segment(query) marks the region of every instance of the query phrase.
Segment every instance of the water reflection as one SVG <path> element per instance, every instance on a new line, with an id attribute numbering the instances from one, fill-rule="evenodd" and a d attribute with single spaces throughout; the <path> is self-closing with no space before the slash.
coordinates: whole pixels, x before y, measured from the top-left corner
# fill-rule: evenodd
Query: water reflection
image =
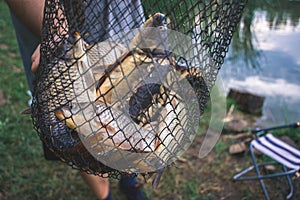
<path id="1" fill-rule="evenodd" d="M 290 1 L 286 0 L 276 1 L 255 1 L 251 0 L 245 12 L 241 24 L 233 39 L 230 50 L 222 69 L 219 71 L 224 81 L 226 88 L 237 88 L 246 90 L 256 94 L 266 96 L 266 99 L 263 112 L 264 116 L 257 122 L 262 125 L 271 125 L 300 120 L 300 109 L 298 109 L 300 102 L 300 59 L 298 55 L 300 49 L 299 45 L 300 41 L 300 26 L 299 22 L 300 14 L 300 1 Z"/>

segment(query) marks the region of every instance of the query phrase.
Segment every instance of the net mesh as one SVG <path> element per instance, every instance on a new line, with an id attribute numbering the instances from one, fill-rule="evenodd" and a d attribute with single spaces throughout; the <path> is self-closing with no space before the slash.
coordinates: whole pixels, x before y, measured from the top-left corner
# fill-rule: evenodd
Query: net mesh
<path id="1" fill-rule="evenodd" d="M 84 171 L 102 176 L 118 177 L 129 172 L 153 172 L 171 163 L 188 148 L 195 135 L 199 120 L 209 96 L 209 92 L 215 81 L 219 70 L 223 62 L 236 26 L 241 17 L 246 1 L 234 0 L 188 1 L 141 1 L 135 0 L 130 1 L 60 0 L 46 0 L 43 21 L 40 67 L 37 72 L 32 108 L 34 125 L 42 141 L 62 160 L 74 167 Z"/>

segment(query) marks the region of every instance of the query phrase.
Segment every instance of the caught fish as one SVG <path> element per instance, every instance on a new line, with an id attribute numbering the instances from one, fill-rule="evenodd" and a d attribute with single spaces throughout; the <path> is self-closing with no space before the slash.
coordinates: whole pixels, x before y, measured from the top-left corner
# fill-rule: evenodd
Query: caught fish
<path id="1" fill-rule="evenodd" d="M 191 142 L 191 137 L 187 134 L 188 120 L 188 110 L 184 99 L 172 89 L 178 87 L 173 80 L 191 79 L 202 81 L 201 73 L 196 69 L 178 64 L 175 58 L 168 48 L 168 42 L 165 37 L 167 28 L 165 16 L 160 12 L 151 17 L 133 39 L 130 44 L 131 49 L 127 50 L 121 45 L 115 45 L 115 50 L 109 51 L 109 43 L 99 43 L 89 48 L 77 32 L 74 37 L 77 41 L 73 48 L 73 60 L 79 60 L 70 64 L 69 70 L 72 75 L 68 77 L 60 76 L 64 81 L 58 81 L 59 91 L 64 91 L 63 88 L 67 88 L 70 94 L 68 95 L 69 103 L 63 104 L 55 111 L 56 117 L 79 134 L 85 146 L 97 159 L 111 167 L 117 165 L 125 171 L 134 172 L 154 171 L 168 165 L 176 159 L 177 155 L 185 150 L 186 144 Z M 107 58 L 103 55 L 104 61 L 97 61 L 95 56 L 98 50 L 102 54 L 107 54 Z M 154 33 L 152 28 L 158 28 Z M 195 91 L 197 86 L 192 85 Z M 111 53 L 115 51 L 119 53 Z"/>
<path id="2" fill-rule="evenodd" d="M 117 147 L 123 150 L 143 152 L 151 152 L 155 150 L 155 141 L 156 130 L 139 126 L 135 123 L 133 123 L 131 119 L 123 113 L 119 112 L 119 111 L 98 102 L 91 104 L 78 104 L 70 109 L 66 108 L 62 108 L 56 112 L 56 116 L 60 119 L 64 121 L 68 127 L 73 129 L 84 136 L 84 138 L 87 138 L 96 136 L 97 140 L 91 141 L 90 148 L 96 145 L 100 145 L 113 147 Z"/>

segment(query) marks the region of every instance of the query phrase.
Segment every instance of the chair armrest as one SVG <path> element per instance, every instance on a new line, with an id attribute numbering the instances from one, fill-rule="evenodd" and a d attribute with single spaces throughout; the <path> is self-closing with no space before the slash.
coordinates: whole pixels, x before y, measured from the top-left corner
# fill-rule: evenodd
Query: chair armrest
<path id="1" fill-rule="evenodd" d="M 286 128 L 296 128 L 300 127 L 300 121 L 298 122 L 296 122 L 284 125 L 276 126 L 271 127 L 263 129 L 255 129 L 251 130 L 251 133 L 255 134 L 256 137 L 258 137 L 266 133 L 271 130 Z"/>

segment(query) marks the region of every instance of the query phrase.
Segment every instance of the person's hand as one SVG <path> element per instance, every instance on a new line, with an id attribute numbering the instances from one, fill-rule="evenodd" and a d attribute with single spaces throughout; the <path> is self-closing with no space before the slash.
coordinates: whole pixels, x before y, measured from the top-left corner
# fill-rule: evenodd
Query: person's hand
<path id="1" fill-rule="evenodd" d="M 40 43 L 36 48 L 31 57 L 32 64 L 31 66 L 31 70 L 34 74 L 36 72 L 39 66 L 40 60 Z"/>

